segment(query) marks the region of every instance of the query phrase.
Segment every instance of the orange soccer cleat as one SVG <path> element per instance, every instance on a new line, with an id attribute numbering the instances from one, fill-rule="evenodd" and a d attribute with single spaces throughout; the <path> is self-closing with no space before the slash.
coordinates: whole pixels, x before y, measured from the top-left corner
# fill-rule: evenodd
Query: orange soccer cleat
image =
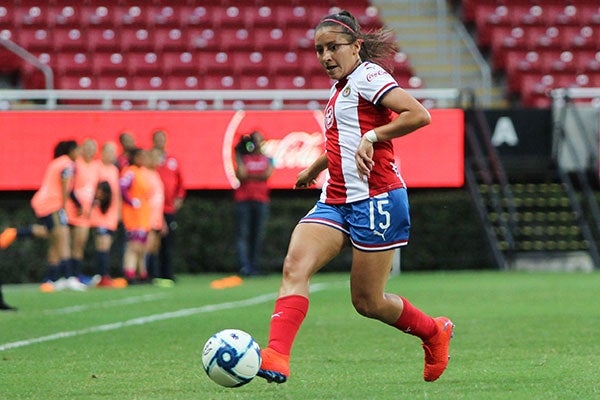
<path id="1" fill-rule="evenodd" d="M 268 347 L 261 351 L 262 362 L 257 376 L 264 378 L 269 382 L 282 383 L 286 382 L 290 374 L 289 360 L 291 356 L 282 354 Z"/>
<path id="2" fill-rule="evenodd" d="M 439 317 L 434 319 L 438 327 L 438 332 L 430 339 L 422 344 L 425 354 L 424 380 L 430 382 L 437 380 L 446 369 L 449 359 L 449 347 L 450 341 L 453 336 L 453 331 L 454 325 L 451 320 L 445 317 Z"/>
<path id="3" fill-rule="evenodd" d="M 6 228 L 0 235 L 0 247 L 1 249 L 5 249 L 11 245 L 15 240 L 17 236 L 17 229 L 15 228 Z"/>

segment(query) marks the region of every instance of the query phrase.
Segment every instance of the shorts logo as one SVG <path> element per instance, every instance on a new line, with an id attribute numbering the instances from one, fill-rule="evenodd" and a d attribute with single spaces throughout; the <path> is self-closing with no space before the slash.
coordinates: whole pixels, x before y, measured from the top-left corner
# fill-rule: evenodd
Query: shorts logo
<path id="1" fill-rule="evenodd" d="M 348 86 L 343 90 L 342 95 L 344 97 L 348 97 L 350 95 L 351 91 L 351 90 L 350 86 Z"/>
<path id="2" fill-rule="evenodd" d="M 334 121 L 334 117 L 333 114 L 334 114 L 333 110 L 333 106 L 329 105 L 325 111 L 325 116 L 324 114 L 326 128 L 328 128 L 328 129 L 332 127 Z"/>

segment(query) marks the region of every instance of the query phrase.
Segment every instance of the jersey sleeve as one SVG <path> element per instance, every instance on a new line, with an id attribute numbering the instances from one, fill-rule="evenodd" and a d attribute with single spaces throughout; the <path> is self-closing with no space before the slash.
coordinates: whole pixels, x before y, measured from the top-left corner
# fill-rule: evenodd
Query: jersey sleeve
<path id="1" fill-rule="evenodd" d="M 399 86 L 393 76 L 386 71 L 380 66 L 373 63 L 369 63 L 362 72 L 363 74 L 362 79 L 358 79 L 357 86 L 362 97 L 374 104 L 379 105 L 384 96 L 391 90 Z"/>

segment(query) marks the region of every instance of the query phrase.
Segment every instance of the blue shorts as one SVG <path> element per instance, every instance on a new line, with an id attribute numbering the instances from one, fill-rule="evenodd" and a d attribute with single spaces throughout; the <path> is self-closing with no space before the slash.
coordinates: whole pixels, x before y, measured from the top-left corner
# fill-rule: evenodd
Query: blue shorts
<path id="1" fill-rule="evenodd" d="M 68 220 L 66 212 L 64 209 L 60 209 L 53 213 L 43 217 L 38 217 L 38 223 L 46 227 L 48 231 L 52 231 L 56 226 L 68 226 Z"/>
<path id="2" fill-rule="evenodd" d="M 335 205 L 318 202 L 314 208 L 304 217 L 300 221 L 300 223 L 317 223 L 327 225 L 339 230 L 348 235 L 354 247 L 364 251 L 379 251 L 393 249 L 406 245 L 408 242 L 410 225 L 409 206 L 406 188 L 400 188 L 368 199 L 346 204 Z"/>

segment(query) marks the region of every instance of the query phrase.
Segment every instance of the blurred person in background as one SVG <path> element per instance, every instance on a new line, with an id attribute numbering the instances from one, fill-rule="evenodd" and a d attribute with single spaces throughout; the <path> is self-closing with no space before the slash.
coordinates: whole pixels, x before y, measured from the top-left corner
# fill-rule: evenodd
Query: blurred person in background
<path id="1" fill-rule="evenodd" d="M 95 140 L 91 139 L 85 139 L 81 145 L 81 149 L 79 157 L 75 160 L 75 171 L 73 179 L 73 188 L 67 201 L 66 206 L 66 210 L 71 233 L 71 266 L 74 274 L 82 283 L 86 284 L 90 283 L 93 285 L 98 282 L 90 282 L 90 276 L 83 276 L 82 267 L 86 246 L 89 237 L 90 223 L 90 218 L 99 180 L 99 174 L 98 163 L 94 160 L 97 150 L 97 144 Z"/>
<path id="2" fill-rule="evenodd" d="M 167 153 L 166 149 L 167 141 L 167 136 L 165 130 L 156 130 L 152 136 L 153 147 L 160 155 L 160 164 L 156 169 L 160 176 L 164 187 L 164 210 L 165 230 L 160 242 L 158 277 L 157 283 L 169 286 L 173 284 L 175 279 L 172 262 L 175 234 L 177 227 L 176 214 L 182 206 L 186 195 L 183 178 L 179 162 L 173 155 Z"/>
<path id="3" fill-rule="evenodd" d="M 119 135 L 119 142 L 121 146 L 122 151 L 117 157 L 116 161 L 116 165 L 121 172 L 125 167 L 129 165 L 130 155 L 131 150 L 136 148 L 135 140 L 131 134 L 127 132 L 124 132 Z"/>
<path id="4" fill-rule="evenodd" d="M 1 282 L 0 284 L 0 311 L 17 311 L 17 308 L 9 305 L 4 301 Z"/>
<path id="5" fill-rule="evenodd" d="M 236 245 L 239 273 L 243 276 L 261 275 L 260 260 L 262 249 L 265 228 L 269 212 L 270 193 L 267 181 L 274 171 L 273 161 L 262 152 L 262 146 L 264 139 L 260 132 L 256 131 L 251 134 L 242 136 L 235 148 L 235 174 L 240 183 L 239 187 L 234 192 L 236 219 Z"/>
<path id="6" fill-rule="evenodd" d="M 150 189 L 151 225 L 146 248 L 146 266 L 148 271 L 149 279 L 154 283 L 158 285 L 162 283 L 158 274 L 158 260 L 161 238 L 166 232 L 166 226 L 164 216 L 164 186 L 157 169 L 162 160 L 162 153 L 157 149 L 153 149 L 148 152 L 149 156 L 149 161 L 147 171 L 147 178 Z"/>
<path id="7" fill-rule="evenodd" d="M 47 167 L 43 177 L 41 185 L 32 198 L 31 205 L 38 220 L 35 224 L 17 228 L 7 228 L 0 235 L 0 248 L 5 249 L 9 246 L 18 238 L 28 237 L 47 238 L 49 242 L 47 261 L 48 261 L 47 273 L 39 290 L 45 292 L 66 289 L 81 291 L 87 288 L 73 274 L 71 263 L 71 256 L 70 233 L 65 207 L 73 187 L 73 178 L 76 160 L 80 150 L 76 140 L 60 141 L 54 148 L 54 158 Z"/>
<path id="8" fill-rule="evenodd" d="M 147 282 L 148 276 L 145 260 L 145 250 L 151 225 L 150 186 L 147 177 L 148 152 L 140 148 L 136 148 L 130 151 L 130 165 L 123 170 L 119 181 L 122 199 L 122 220 L 126 233 L 126 247 L 123 257 L 123 269 L 125 277 L 129 284 Z"/>
<path id="9" fill-rule="evenodd" d="M 95 230 L 95 244 L 94 267 L 95 274 L 101 278 L 96 286 L 103 287 L 115 287 L 115 282 L 110 275 L 110 252 L 112 245 L 114 236 L 117 230 L 121 212 L 121 196 L 119 184 L 119 171 L 115 164 L 116 158 L 116 144 L 113 142 L 107 142 L 102 146 L 101 159 L 95 160 L 99 173 L 99 182 L 96 194 L 96 200 L 90 216 L 90 224 Z"/>

